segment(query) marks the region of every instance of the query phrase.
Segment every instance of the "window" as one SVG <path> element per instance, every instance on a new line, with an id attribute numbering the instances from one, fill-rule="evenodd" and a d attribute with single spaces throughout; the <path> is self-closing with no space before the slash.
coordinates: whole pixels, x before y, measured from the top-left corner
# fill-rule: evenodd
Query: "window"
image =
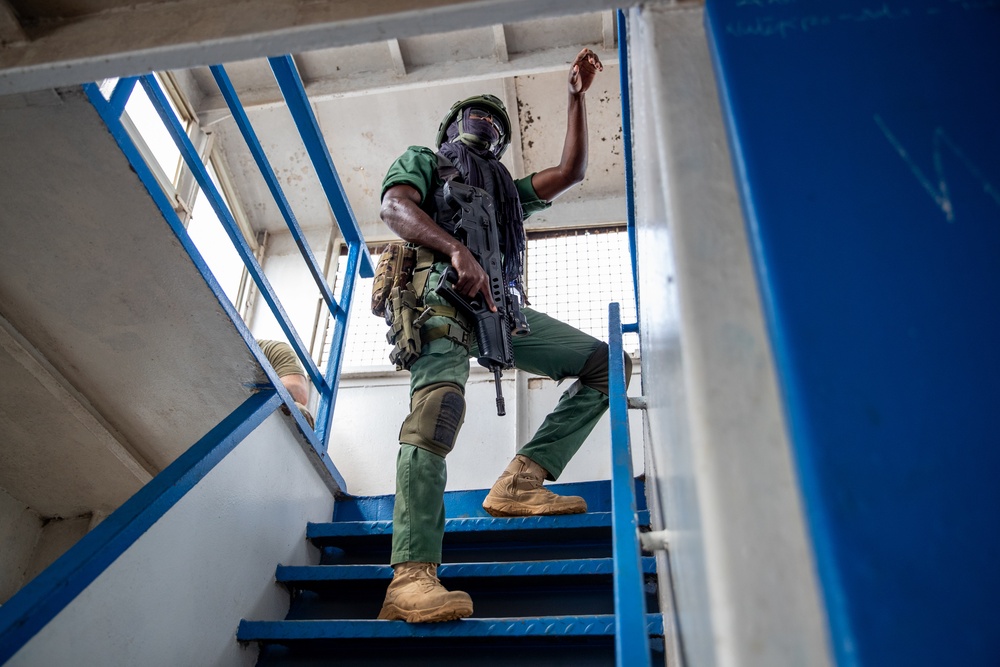
<path id="1" fill-rule="evenodd" d="M 636 317 L 627 232 L 623 227 L 528 233 L 525 287 L 532 307 L 578 328 L 602 340 L 608 340 L 608 303 L 620 303 L 622 323 L 636 322 Z M 638 334 L 630 333 L 623 338 L 624 350 L 638 357 Z"/>
<path id="2" fill-rule="evenodd" d="M 602 340 L 607 340 L 608 304 L 614 300 L 621 304 L 622 321 L 627 323 L 636 321 L 627 234 L 624 227 L 528 233 L 525 286 L 532 307 L 564 321 Z M 389 366 L 388 355 L 391 348 L 386 341 L 387 327 L 383 319 L 370 313 L 370 298 L 373 279 L 359 279 L 356 284 L 343 363 L 344 372 L 375 369 Z M 630 333 L 624 336 L 624 349 L 634 356 L 638 356 L 638 334 Z M 339 290 L 343 283 L 346 252 L 344 248 L 339 262 L 335 288 Z M 328 323 L 323 346 L 323 364 L 328 357 L 332 336 L 332 323 Z M 377 255 L 373 252 L 373 261 L 377 262 Z"/>
<path id="3" fill-rule="evenodd" d="M 246 281 L 246 268 L 207 197 L 198 187 L 188 166 L 181 159 L 181 152 L 171 137 L 144 88 L 137 81 L 126 104 L 124 120 L 134 129 L 133 139 L 169 198 L 176 203 L 175 209 L 187 227 L 189 235 L 227 296 L 237 309 L 241 309 L 241 287 Z M 235 215 L 231 192 L 223 187 L 215 166 L 206 155 L 206 167 L 210 178 L 222 196 L 227 207 Z M 178 104 L 171 93 L 174 87 L 166 86 L 167 92 L 165 96 L 172 112 L 180 121 L 185 130 L 190 132 L 192 121 L 179 110 L 184 104 Z M 103 81 L 101 88 L 105 95 L 109 95 L 116 80 Z M 158 83 L 163 87 L 165 82 L 158 78 Z M 248 240 L 252 248 L 257 244 Z M 186 179 L 187 185 L 180 185 Z"/>

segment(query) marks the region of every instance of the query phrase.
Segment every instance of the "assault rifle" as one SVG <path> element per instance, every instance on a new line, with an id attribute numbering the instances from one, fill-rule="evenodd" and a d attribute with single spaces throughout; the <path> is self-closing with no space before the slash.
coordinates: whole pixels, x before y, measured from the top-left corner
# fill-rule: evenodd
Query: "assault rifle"
<path id="1" fill-rule="evenodd" d="M 444 200 L 457 211 L 454 221 L 454 228 L 448 230 L 470 250 L 488 276 L 492 298 L 497 308 L 496 312 L 490 311 L 482 294 L 478 294 L 471 299 L 455 291 L 454 286 L 458 276 L 453 267 L 448 267 L 435 287 L 435 291 L 473 321 L 479 354 L 477 362 L 494 373 L 498 416 L 506 415 L 500 380 L 502 371 L 514 367 L 514 357 L 511 335 L 528 335 L 529 328 L 521 308 L 520 296 L 514 287 L 506 285 L 503 276 L 495 209 L 492 196 L 484 190 L 452 180 L 444 184 Z"/>

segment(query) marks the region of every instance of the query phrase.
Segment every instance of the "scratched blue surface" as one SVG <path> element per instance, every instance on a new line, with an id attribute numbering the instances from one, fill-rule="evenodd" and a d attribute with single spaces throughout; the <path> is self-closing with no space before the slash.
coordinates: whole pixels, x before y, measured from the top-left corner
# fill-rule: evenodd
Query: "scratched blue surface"
<path id="1" fill-rule="evenodd" d="M 744 210 L 748 223 L 829 618 L 835 656 L 840 665 L 1000 665 L 1000 633 L 996 632 L 1000 547 L 1000 442 L 995 415 L 1000 388 L 1000 71 L 1000 5 L 999 1 L 707 0 L 706 17 Z"/>

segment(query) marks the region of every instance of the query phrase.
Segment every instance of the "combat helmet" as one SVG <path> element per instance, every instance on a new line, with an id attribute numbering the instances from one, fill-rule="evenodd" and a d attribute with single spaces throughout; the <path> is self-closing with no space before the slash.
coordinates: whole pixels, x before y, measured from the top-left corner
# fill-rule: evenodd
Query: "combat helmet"
<path id="1" fill-rule="evenodd" d="M 447 131 L 452 122 L 457 119 L 461 125 L 461 109 L 472 106 L 483 108 L 495 114 L 494 118 L 500 122 L 501 135 L 497 146 L 493 151 L 498 160 L 503 155 L 510 143 L 511 128 L 510 121 L 503 102 L 495 96 L 488 94 L 481 94 L 454 103 L 439 125 L 436 141 L 438 147 L 447 140 Z M 458 130 L 462 132 L 461 126 Z"/>

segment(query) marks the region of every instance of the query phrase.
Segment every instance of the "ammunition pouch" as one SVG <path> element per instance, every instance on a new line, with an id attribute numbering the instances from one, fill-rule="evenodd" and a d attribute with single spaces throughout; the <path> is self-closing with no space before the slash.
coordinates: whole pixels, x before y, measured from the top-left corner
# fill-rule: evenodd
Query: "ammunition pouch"
<path id="1" fill-rule="evenodd" d="M 388 357 L 398 370 L 408 370 L 421 354 L 423 346 L 439 338 L 447 338 L 469 350 L 471 333 L 454 307 L 442 304 L 424 305 L 423 296 L 435 259 L 432 252 L 422 247 L 412 248 L 413 260 L 389 260 L 409 269 L 408 283 L 391 287 L 384 304 L 384 316 L 390 327 L 386 337 L 389 344 L 393 346 Z M 448 322 L 430 327 L 424 327 L 433 316 L 447 318 Z M 375 302 L 375 290 L 373 290 L 373 305 Z M 379 267 L 383 264 L 380 258 Z"/>
<path id="2" fill-rule="evenodd" d="M 391 326 L 387 334 L 387 342 L 394 346 L 389 357 L 399 371 L 407 369 L 418 359 L 422 348 L 420 328 L 430 315 L 422 308 L 413 289 L 413 285 L 409 282 L 405 288 L 395 287 L 391 290 L 386 311 L 386 321 Z"/>
<path id="3" fill-rule="evenodd" d="M 386 318 L 388 324 L 389 318 L 386 313 L 386 308 L 393 290 L 397 288 L 405 290 L 408 284 L 412 281 L 417 259 L 417 249 L 408 244 L 397 242 L 388 245 L 382 253 L 376 268 L 371 301 L 371 310 L 374 315 Z"/>

